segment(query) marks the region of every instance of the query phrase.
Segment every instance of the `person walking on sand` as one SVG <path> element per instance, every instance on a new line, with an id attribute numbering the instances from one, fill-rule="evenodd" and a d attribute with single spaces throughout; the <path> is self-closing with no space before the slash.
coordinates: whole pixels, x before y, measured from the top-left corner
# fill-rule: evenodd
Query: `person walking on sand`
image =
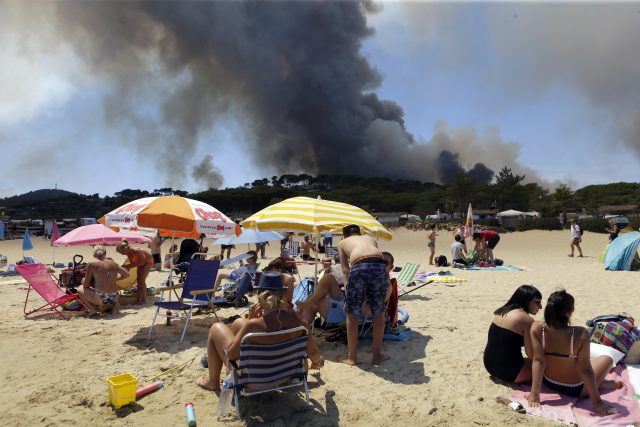
<path id="1" fill-rule="evenodd" d="M 429 265 L 434 265 L 434 261 L 433 263 L 435 253 L 436 235 L 437 237 L 436 229 L 436 225 L 432 223 L 429 227 L 429 231 L 427 236 L 428 240 L 427 246 L 428 246 L 430 252 L 429 259 Z"/>
<path id="2" fill-rule="evenodd" d="M 570 249 L 571 247 L 571 254 L 567 255 L 570 257 L 574 257 L 574 249 L 577 248 L 579 252 L 579 257 L 583 257 L 583 254 L 580 245 L 583 232 L 579 225 L 578 226 L 577 218 L 573 218 L 571 222 L 570 230 L 571 242 Z"/>
<path id="3" fill-rule="evenodd" d="M 362 316 L 362 306 L 365 298 L 370 308 L 373 318 L 373 348 L 372 365 L 378 365 L 389 357 L 382 353 L 382 343 L 384 331 L 384 303 L 388 282 L 383 255 L 372 237 L 360 234 L 360 228 L 353 224 L 343 228 L 343 238 L 338 245 L 338 250 L 340 262 L 346 283 L 347 342 L 348 348 L 348 353 L 346 357 L 339 357 L 336 361 L 353 366 L 357 364 L 358 330 L 358 318 Z"/>

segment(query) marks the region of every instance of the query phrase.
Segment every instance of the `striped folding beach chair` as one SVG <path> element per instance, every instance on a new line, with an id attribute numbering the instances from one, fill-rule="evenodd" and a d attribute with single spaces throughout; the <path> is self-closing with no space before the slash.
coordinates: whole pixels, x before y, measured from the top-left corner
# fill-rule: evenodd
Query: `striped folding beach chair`
<path id="1" fill-rule="evenodd" d="M 241 419 L 240 414 L 239 397 L 260 394 L 300 386 L 304 386 L 307 404 L 309 404 L 309 394 L 304 365 L 304 361 L 307 357 L 306 349 L 307 345 L 307 329 L 302 326 L 277 332 L 249 333 L 243 337 L 240 349 L 240 359 L 236 362 L 231 362 L 234 381 L 234 400 L 238 419 Z M 281 337 L 282 341 L 275 344 L 265 344 L 265 337 L 272 341 L 274 337 Z"/>
<path id="2" fill-rule="evenodd" d="M 293 240 L 289 242 L 289 256 L 293 258 L 294 257 L 296 257 L 300 255 L 300 242 L 294 241 Z"/>
<path id="3" fill-rule="evenodd" d="M 414 263 L 406 263 L 403 267 L 396 279 L 397 280 L 398 290 L 399 293 L 404 293 L 405 289 L 413 280 L 415 275 L 419 268 L 420 264 Z"/>

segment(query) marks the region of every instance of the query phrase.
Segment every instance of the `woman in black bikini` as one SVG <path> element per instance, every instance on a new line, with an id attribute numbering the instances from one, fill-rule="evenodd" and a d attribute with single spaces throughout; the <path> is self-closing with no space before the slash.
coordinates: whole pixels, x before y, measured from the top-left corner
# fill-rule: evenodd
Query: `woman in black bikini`
<path id="1" fill-rule="evenodd" d="M 541 307 L 541 292 L 531 285 L 522 285 L 516 290 L 507 303 L 494 312 L 495 316 L 488 332 L 488 339 L 484 354 L 484 365 L 488 372 L 493 376 L 503 381 L 519 383 L 531 380 L 531 358 L 533 354 L 530 337 L 530 327 L 534 321 L 531 315 L 535 315 Z M 523 358 L 521 350 L 524 345 L 527 358 Z"/>
<path id="2" fill-rule="evenodd" d="M 533 407 L 540 405 L 540 390 L 543 383 L 549 388 L 563 394 L 574 397 L 590 397 L 597 413 L 604 415 L 611 413 L 611 406 L 601 400 L 598 388 L 607 389 L 619 388 L 623 385 L 619 382 L 604 381 L 605 376 L 613 367 L 613 360 L 608 356 L 600 356 L 590 361 L 590 349 L 588 332 L 585 328 L 570 326 L 570 318 L 574 310 L 574 298 L 564 290 L 551 293 L 545 308 L 544 322 L 536 321 L 531 328 L 531 338 L 534 352 L 532 388 L 528 398 L 529 405 Z"/>

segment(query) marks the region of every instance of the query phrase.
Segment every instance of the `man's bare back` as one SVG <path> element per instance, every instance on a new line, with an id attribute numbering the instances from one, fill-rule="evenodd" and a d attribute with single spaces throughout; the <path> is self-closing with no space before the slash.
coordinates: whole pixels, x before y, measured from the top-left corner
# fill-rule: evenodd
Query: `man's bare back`
<path id="1" fill-rule="evenodd" d="M 347 277 L 350 264 L 353 261 L 363 257 L 377 257 L 382 258 L 382 254 L 378 247 L 376 242 L 372 237 L 364 235 L 353 235 L 340 241 L 338 245 L 338 250 L 341 264 L 345 277 Z"/>
<path id="2" fill-rule="evenodd" d="M 107 293 L 118 292 L 117 282 L 119 276 L 125 278 L 129 276 L 129 273 L 122 267 L 110 259 L 105 259 L 90 263 L 87 268 L 87 273 L 85 279 L 87 283 L 91 283 L 92 277 L 95 281 L 95 289 L 100 292 Z"/>

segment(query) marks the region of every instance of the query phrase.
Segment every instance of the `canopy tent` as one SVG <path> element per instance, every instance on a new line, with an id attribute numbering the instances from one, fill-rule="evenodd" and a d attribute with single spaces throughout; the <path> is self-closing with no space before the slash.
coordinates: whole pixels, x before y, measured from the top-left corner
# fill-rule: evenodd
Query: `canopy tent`
<path id="1" fill-rule="evenodd" d="M 500 212 L 495 215 L 498 217 L 514 217 L 524 216 L 524 212 L 519 211 L 515 210 L 505 210 L 507 211 Z"/>
<path id="2" fill-rule="evenodd" d="M 622 270 L 630 270 L 639 245 L 640 245 L 640 232 L 629 232 L 618 236 L 609 246 L 604 258 L 604 269 L 617 271 Z"/>

